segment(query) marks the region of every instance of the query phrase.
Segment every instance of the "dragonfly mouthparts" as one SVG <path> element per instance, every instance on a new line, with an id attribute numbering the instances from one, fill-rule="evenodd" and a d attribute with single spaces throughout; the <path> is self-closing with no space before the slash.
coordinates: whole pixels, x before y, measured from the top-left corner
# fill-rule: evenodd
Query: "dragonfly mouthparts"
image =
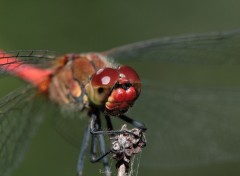
<path id="1" fill-rule="evenodd" d="M 132 85 L 130 82 L 122 83 L 124 84 L 117 82 L 112 89 L 113 90 L 119 88 L 121 88 L 125 90 L 129 89 Z"/>

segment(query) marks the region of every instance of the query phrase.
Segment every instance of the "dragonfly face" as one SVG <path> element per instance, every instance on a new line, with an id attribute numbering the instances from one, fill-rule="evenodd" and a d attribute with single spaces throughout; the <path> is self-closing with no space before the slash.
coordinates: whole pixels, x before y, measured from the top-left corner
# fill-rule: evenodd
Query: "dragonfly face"
<path id="1" fill-rule="evenodd" d="M 89 105 L 102 111 L 108 115 L 118 116 L 126 112 L 133 104 L 138 97 L 141 91 L 141 82 L 139 77 L 135 70 L 128 66 L 119 66 L 117 67 L 107 61 L 107 57 L 97 53 L 86 53 L 88 54 L 76 55 L 72 55 L 65 57 L 59 59 L 53 70 L 55 70 L 53 75 L 47 79 L 51 79 L 49 86 L 49 96 L 52 101 L 64 106 L 72 105 L 78 108 L 78 109 L 89 108 Z"/>
<path id="2" fill-rule="evenodd" d="M 132 106 L 134 102 L 138 97 L 140 93 L 141 89 L 141 82 L 138 75 L 135 70 L 128 66 L 121 66 L 117 68 L 108 68 L 108 67 L 100 69 L 96 73 L 92 75 L 90 82 L 86 86 L 86 91 L 88 95 L 91 102 L 95 105 L 100 106 L 104 106 L 104 112 L 111 115 L 116 116 L 124 113 Z"/>

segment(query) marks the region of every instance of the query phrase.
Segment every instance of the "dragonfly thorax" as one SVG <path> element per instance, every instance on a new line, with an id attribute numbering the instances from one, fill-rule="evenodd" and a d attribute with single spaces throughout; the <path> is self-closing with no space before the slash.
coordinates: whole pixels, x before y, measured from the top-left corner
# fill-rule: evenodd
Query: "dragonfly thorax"
<path id="1" fill-rule="evenodd" d="M 51 76 L 51 82 L 49 86 L 49 96 L 51 100 L 57 103 L 66 107 L 73 107 L 78 109 L 82 109 L 88 107 L 89 103 L 89 99 L 86 92 L 86 88 L 90 80 L 91 75 L 93 75 L 98 70 L 103 67 L 110 66 L 106 59 L 100 55 L 95 53 L 90 53 L 88 54 L 83 54 L 79 55 L 75 54 L 70 54 L 58 59 L 56 64 L 54 66 L 55 73 Z"/>

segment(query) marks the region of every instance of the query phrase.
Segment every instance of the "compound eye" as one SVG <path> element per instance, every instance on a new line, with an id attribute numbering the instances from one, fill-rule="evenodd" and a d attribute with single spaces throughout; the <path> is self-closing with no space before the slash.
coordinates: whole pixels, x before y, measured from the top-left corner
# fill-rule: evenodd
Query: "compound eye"
<path id="1" fill-rule="evenodd" d="M 93 87 L 107 87 L 112 88 L 118 80 L 119 76 L 119 74 L 116 69 L 105 67 L 107 68 L 103 68 L 99 70 L 94 74 L 93 75 L 91 81 Z M 101 91 L 100 89 L 99 91 Z"/>
<path id="2" fill-rule="evenodd" d="M 141 83 L 140 79 L 136 71 L 132 68 L 128 66 L 122 65 L 124 66 L 120 66 L 118 69 L 119 72 L 121 77 L 124 77 L 128 79 L 130 83 Z"/>

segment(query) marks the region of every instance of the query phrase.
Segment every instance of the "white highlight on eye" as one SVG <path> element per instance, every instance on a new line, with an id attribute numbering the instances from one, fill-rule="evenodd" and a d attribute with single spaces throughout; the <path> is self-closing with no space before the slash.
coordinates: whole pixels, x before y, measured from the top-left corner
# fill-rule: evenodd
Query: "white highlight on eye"
<path id="1" fill-rule="evenodd" d="M 104 76 L 101 80 L 103 85 L 105 85 L 109 84 L 109 83 L 111 79 L 109 76 Z"/>
<path id="2" fill-rule="evenodd" d="M 103 72 L 104 69 L 102 68 L 100 69 L 96 72 L 96 75 L 101 74 L 99 73 Z"/>
<path id="3" fill-rule="evenodd" d="M 122 78 L 125 78 L 126 76 L 126 75 L 122 73 L 121 72 L 119 76 Z"/>

